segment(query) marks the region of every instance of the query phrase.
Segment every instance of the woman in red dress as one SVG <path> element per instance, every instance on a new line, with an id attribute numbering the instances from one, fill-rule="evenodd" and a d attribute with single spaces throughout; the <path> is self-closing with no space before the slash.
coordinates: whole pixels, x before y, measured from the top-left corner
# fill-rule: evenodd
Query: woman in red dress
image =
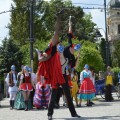
<path id="1" fill-rule="evenodd" d="M 80 74 L 80 79 L 81 85 L 79 91 L 78 99 L 81 100 L 79 102 L 79 106 L 81 106 L 82 99 L 87 100 L 87 106 L 92 106 L 92 103 L 91 105 L 90 100 L 94 98 L 95 96 L 95 88 L 91 79 L 91 75 L 92 76 L 90 69 L 89 71 L 89 67 L 88 64 L 85 64 L 84 69 Z"/>
<path id="2" fill-rule="evenodd" d="M 24 66 L 24 69 L 22 74 L 21 75 L 20 80 L 20 84 L 19 89 L 22 90 L 23 95 L 25 104 L 25 111 L 29 110 L 28 109 L 28 102 L 30 94 L 30 91 L 32 91 L 34 86 L 35 89 L 34 84 L 35 83 L 32 83 L 31 77 L 32 77 L 30 73 L 29 72 L 29 67 L 28 66 Z"/>

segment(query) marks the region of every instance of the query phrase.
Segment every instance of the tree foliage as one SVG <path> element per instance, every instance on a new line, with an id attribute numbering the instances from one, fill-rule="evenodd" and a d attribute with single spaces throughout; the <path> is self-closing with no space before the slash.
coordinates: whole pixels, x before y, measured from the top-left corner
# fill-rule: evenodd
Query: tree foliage
<path id="1" fill-rule="evenodd" d="M 96 49 L 96 45 L 95 44 L 90 42 L 84 41 L 82 44 L 82 48 L 80 50 L 80 56 L 78 64 L 77 70 L 80 71 L 83 69 L 85 64 L 89 64 L 89 66 L 93 67 L 96 71 L 103 70 L 104 67 L 103 60 L 100 54 Z"/>
<path id="2" fill-rule="evenodd" d="M 7 40 L 6 38 L 3 42 L 3 44 L 0 48 L 0 65 L 1 69 L 0 72 L 2 73 L 10 71 L 10 69 L 11 65 L 15 65 L 17 69 L 18 70 L 19 70 L 22 63 L 23 56 L 22 52 L 19 51 L 19 47 L 15 45 L 11 39 Z"/>
<path id="3" fill-rule="evenodd" d="M 76 40 L 73 41 L 76 43 L 80 42 L 78 40 L 79 38 L 79 40 L 83 39 L 92 41 L 93 39 L 92 35 L 90 36 L 88 35 L 94 31 L 94 29 L 95 23 L 92 22 L 92 18 L 90 14 L 86 15 L 84 15 L 84 13 L 81 7 L 76 6 L 72 5 L 72 4 L 71 0 L 61 1 L 63 0 L 52 0 L 49 2 L 43 1 L 45 0 L 39 0 L 41 1 L 37 1 L 35 5 L 34 3 L 34 30 L 33 28 L 34 33 L 34 37 L 35 39 L 34 44 L 34 48 L 39 48 L 37 49 L 43 50 L 46 48 L 52 36 L 54 31 L 54 27 L 56 18 L 56 13 L 60 11 L 62 9 L 64 9 L 64 14 L 62 15 L 61 30 L 61 35 L 60 37 L 67 34 L 68 30 L 68 22 L 69 16 L 73 16 L 72 18 L 73 26 L 73 31 L 75 32 Z M 21 60 L 22 56 L 20 59 L 20 62 L 25 65 L 30 65 L 30 42 L 28 41 L 29 39 L 30 30 L 29 26 L 30 18 L 30 7 L 31 3 L 30 0 L 23 0 L 17 1 L 19 0 L 13 0 L 14 4 L 13 2 L 12 7 L 11 5 L 12 11 L 11 16 L 10 23 L 8 26 L 9 30 L 10 40 L 13 42 L 9 43 L 14 46 L 19 46 L 18 51 L 21 53 L 23 53 L 23 58 L 21 62 Z M 85 47 L 86 42 L 82 48 L 82 52 L 81 54 L 85 57 L 84 53 L 88 54 L 87 49 L 89 52 L 89 49 L 97 55 L 98 55 L 98 59 L 100 57 L 95 49 L 94 49 L 90 47 Z M 9 56 L 5 55 L 7 60 L 8 56 L 12 59 L 10 55 L 12 53 L 5 53 Z M 6 64 L 10 64 L 9 61 L 6 60 Z M 2 54 L 1 52 L 1 56 L 4 56 L 3 52 Z M 37 65 L 35 61 L 34 65 L 35 63 L 34 67 Z M 36 58 L 36 54 L 34 58 L 35 60 Z M 85 53 L 83 49 L 84 47 L 85 51 Z M 89 55 L 88 59 L 90 57 Z M 18 62 L 17 59 L 16 62 Z M 16 63 L 17 65 L 19 64 L 17 63 Z M 64 40 L 65 41 L 66 37 Z M 14 43 L 15 45 L 12 44 Z M 100 60 L 101 62 L 101 57 Z M 2 58 L 1 61 L 3 60 Z"/>
<path id="4" fill-rule="evenodd" d="M 19 0 L 13 0 L 14 3 L 15 4 L 11 6 L 12 11 L 11 15 L 10 24 L 8 25 L 10 38 L 17 44 L 19 45 L 23 45 L 26 44 L 27 39 L 28 41 L 29 35 L 29 15 L 28 8 L 28 4 L 27 0 L 23 0 L 17 1 Z"/>
<path id="5" fill-rule="evenodd" d="M 105 39 L 101 39 L 101 42 L 99 46 L 100 50 L 100 53 L 103 59 L 104 64 L 106 64 L 106 44 Z"/>
<path id="6" fill-rule="evenodd" d="M 88 40 L 94 42 L 95 33 L 94 32 L 94 28 L 96 25 L 93 21 L 92 23 L 92 18 L 91 14 L 85 14 L 83 18 L 81 19 L 82 20 L 77 22 L 75 28 L 76 26 L 76 37 L 77 35 L 79 40 L 83 39 Z"/>
<path id="7" fill-rule="evenodd" d="M 82 18 L 84 14 L 83 10 L 79 7 L 72 6 L 72 4 L 70 0 L 64 2 L 60 0 L 52 0 L 49 2 L 47 2 L 43 0 L 40 1 L 35 4 L 34 2 L 34 21 L 34 27 L 33 32 L 34 30 L 34 35 L 35 39 L 40 40 L 42 40 L 41 39 L 45 41 L 51 38 L 52 34 L 53 36 L 55 22 L 56 18 L 56 13 L 60 11 L 62 9 L 67 8 L 64 10 L 64 14 L 62 16 L 62 31 L 67 31 L 68 29 L 68 19 L 70 15 L 74 16 L 75 17 L 77 22 L 79 22 L 81 18 Z M 29 40 L 29 31 L 30 13 L 30 8 L 31 2 L 27 0 L 23 0 L 19 1 L 17 0 L 13 0 L 14 4 L 11 6 L 12 10 L 10 23 L 8 27 L 9 29 L 10 38 L 12 38 L 16 44 L 23 45 L 27 44 L 27 42 L 25 41 Z"/>
<path id="8" fill-rule="evenodd" d="M 116 41 L 115 41 L 113 45 L 115 46 L 112 46 L 113 51 L 112 58 L 112 62 L 113 66 L 118 67 L 120 67 L 120 53 L 119 55 L 120 51 L 120 41 L 118 40 Z"/>

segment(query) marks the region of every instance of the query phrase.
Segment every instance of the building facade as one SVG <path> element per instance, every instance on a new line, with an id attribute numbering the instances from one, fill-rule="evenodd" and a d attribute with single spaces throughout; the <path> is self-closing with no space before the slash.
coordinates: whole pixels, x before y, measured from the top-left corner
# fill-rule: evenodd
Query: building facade
<path id="1" fill-rule="evenodd" d="M 107 18 L 108 26 L 108 40 L 112 42 L 112 41 L 119 40 L 120 40 L 120 0 L 111 0 L 108 5 L 108 20 Z"/>

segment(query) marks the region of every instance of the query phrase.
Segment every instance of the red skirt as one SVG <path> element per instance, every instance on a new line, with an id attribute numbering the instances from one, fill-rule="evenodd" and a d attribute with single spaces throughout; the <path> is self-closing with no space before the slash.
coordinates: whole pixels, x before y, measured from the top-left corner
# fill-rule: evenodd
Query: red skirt
<path id="1" fill-rule="evenodd" d="M 37 72 L 39 76 L 43 76 L 47 79 L 49 76 L 48 72 L 49 74 L 48 67 L 48 62 L 46 61 L 44 62 L 39 62 L 38 68 Z"/>
<path id="2" fill-rule="evenodd" d="M 20 86 L 20 90 L 27 91 L 32 91 L 33 89 L 32 85 L 30 84 L 32 83 L 22 83 Z"/>
<path id="3" fill-rule="evenodd" d="M 59 54 L 56 52 L 50 59 L 44 62 L 39 63 L 38 70 L 37 72 L 39 76 L 41 75 L 45 77 L 46 81 L 45 83 L 47 84 L 51 84 L 51 87 L 54 88 L 58 88 L 58 86 L 64 83 L 65 83 L 64 77 L 63 77 L 61 65 L 60 60 Z M 51 47 L 52 49 L 52 46 Z M 51 49 L 50 50 L 51 52 Z"/>
<path id="4" fill-rule="evenodd" d="M 96 90 L 95 90 L 92 80 L 89 79 L 91 78 L 85 78 L 82 82 L 81 86 L 80 87 L 79 93 L 82 94 L 90 94 L 95 93 Z"/>
<path id="5" fill-rule="evenodd" d="M 48 84 L 51 84 L 51 87 L 54 88 L 58 88 L 58 86 L 66 82 L 65 81 L 65 80 L 62 73 L 62 70 L 60 61 L 59 54 L 56 52 L 54 56 L 53 56 L 48 60 L 45 62 L 45 67 L 44 67 L 47 72 L 46 72 L 45 76 L 48 76 L 46 78 L 46 82 L 44 83 Z"/>
<path id="6" fill-rule="evenodd" d="M 51 57 L 49 66 L 50 76 L 50 81 L 52 88 L 58 88 L 58 86 L 64 84 L 65 82 L 65 81 L 64 77 L 62 73 L 62 69 L 60 61 L 60 57 L 58 53 L 56 52 L 54 56 L 52 56 L 52 59 Z"/>

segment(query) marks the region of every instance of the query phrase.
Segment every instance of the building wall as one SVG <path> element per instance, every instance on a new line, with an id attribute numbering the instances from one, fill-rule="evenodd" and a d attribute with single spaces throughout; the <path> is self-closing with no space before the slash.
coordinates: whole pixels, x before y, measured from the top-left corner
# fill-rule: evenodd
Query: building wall
<path id="1" fill-rule="evenodd" d="M 120 1 L 118 0 L 111 0 L 109 4 L 110 7 L 108 9 L 108 19 L 107 17 L 108 25 L 108 39 L 109 41 L 120 40 L 120 6 L 117 5 L 120 4 Z M 118 27 L 119 25 L 119 29 L 118 31 Z"/>

